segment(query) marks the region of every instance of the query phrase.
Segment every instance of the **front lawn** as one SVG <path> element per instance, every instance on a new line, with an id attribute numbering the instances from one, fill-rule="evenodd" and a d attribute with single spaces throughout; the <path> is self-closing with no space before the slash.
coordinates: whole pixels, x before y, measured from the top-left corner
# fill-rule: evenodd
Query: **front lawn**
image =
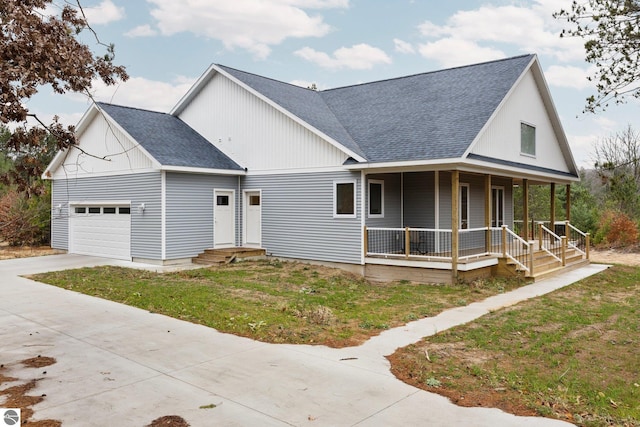
<path id="1" fill-rule="evenodd" d="M 469 324 L 451 329 L 399 350 L 391 356 L 392 370 L 399 378 L 418 387 L 447 396 L 459 405 L 497 407 L 512 413 L 555 417 L 584 426 L 640 426 L 640 267 L 615 266 L 604 272 L 552 293 L 485 316 Z"/>
<path id="2" fill-rule="evenodd" d="M 88 268 L 35 275 L 33 279 L 83 293 L 123 303 L 188 321 L 212 327 L 218 330 L 273 343 L 293 343 L 322 344 L 334 347 L 340 347 L 358 344 L 386 329 L 395 327 L 417 319 L 436 315 L 446 309 L 467 304 L 521 286 L 522 282 L 501 280 L 479 281 L 470 284 L 448 285 L 419 284 L 404 282 L 377 284 L 337 269 L 298 263 L 265 260 L 165 274 L 113 267 Z"/>

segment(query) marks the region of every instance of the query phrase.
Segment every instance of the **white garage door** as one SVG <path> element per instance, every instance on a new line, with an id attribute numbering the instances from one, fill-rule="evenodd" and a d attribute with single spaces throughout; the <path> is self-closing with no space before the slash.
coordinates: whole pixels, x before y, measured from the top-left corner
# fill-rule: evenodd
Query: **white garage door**
<path id="1" fill-rule="evenodd" d="M 131 218 L 129 205 L 105 205 L 72 205 L 69 228 L 69 252 L 73 253 L 131 260 L 130 249 Z"/>

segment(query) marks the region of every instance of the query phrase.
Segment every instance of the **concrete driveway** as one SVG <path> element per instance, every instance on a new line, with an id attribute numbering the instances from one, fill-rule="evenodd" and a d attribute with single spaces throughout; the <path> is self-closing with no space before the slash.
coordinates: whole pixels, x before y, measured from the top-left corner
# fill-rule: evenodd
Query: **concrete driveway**
<path id="1" fill-rule="evenodd" d="M 547 426 L 570 424 L 548 419 L 512 416 L 496 409 L 457 407 L 441 396 L 417 389 L 398 380 L 389 372 L 389 365 L 384 356 L 397 349 L 452 326 L 470 321 L 493 310 L 552 291 L 603 270 L 606 266 L 592 265 L 461 308 L 450 310 L 436 317 L 424 319 L 390 330 L 358 347 L 337 349 L 315 346 L 267 344 L 218 332 L 212 329 L 25 279 L 24 274 L 106 264 L 143 268 L 150 266 L 76 255 L 57 255 L 37 258 L 0 261 L 0 362 L 9 368 L 8 374 L 24 379 L 41 378 L 32 395 L 46 394 L 44 401 L 34 406 L 35 419 L 58 419 L 65 426 L 144 426 L 160 416 L 179 415 L 193 426 Z M 44 369 L 25 368 L 14 363 L 37 355 L 54 357 L 58 362 Z"/>

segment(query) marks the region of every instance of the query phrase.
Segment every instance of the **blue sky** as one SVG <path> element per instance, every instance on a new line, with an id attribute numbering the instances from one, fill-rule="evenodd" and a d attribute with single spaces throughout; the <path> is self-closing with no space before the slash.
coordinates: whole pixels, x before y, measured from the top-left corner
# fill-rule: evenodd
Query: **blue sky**
<path id="1" fill-rule="evenodd" d="M 611 107 L 604 113 L 583 115 L 584 99 L 596 90 L 586 78 L 591 65 L 584 61 L 583 40 L 561 38 L 557 35 L 566 23 L 554 19 L 551 14 L 563 7 L 568 9 L 572 0 L 401 0 L 81 0 L 89 21 L 103 42 L 116 44 L 116 63 L 126 66 L 130 80 L 117 86 L 106 87 L 97 81 L 93 93 L 97 100 L 160 111 L 168 112 L 211 63 L 218 63 L 283 81 L 306 86 L 312 83 L 323 89 L 413 74 L 529 53 L 538 55 L 578 167 L 593 165 L 593 143 L 624 128 L 638 115 L 638 101 Z M 27 105 L 33 111 L 45 119 L 57 114 L 65 124 L 76 124 L 89 105 L 88 98 L 76 94 L 56 95 L 44 90 Z M 91 35 L 83 33 L 82 38 L 99 53 L 103 52 Z"/>

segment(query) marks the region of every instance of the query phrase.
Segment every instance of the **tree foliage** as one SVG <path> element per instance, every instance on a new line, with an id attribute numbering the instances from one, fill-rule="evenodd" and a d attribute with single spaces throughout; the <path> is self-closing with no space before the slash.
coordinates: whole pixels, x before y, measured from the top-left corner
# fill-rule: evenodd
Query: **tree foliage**
<path id="1" fill-rule="evenodd" d="M 640 97 L 640 17 L 640 0 L 589 0 L 585 2 L 574 0 L 570 10 L 563 10 L 553 15 L 557 18 L 567 20 L 573 27 L 562 31 L 561 37 L 579 37 L 585 40 L 586 61 L 595 65 L 597 71 L 588 79 L 595 82 L 598 94 L 587 97 L 585 111 L 592 112 L 605 109 L 612 100 L 616 103 L 624 102 L 626 96 Z"/>
<path id="2" fill-rule="evenodd" d="M 125 81 L 128 77 L 124 68 L 113 64 L 114 54 L 113 45 L 105 45 L 95 38 L 106 50 L 105 55 L 94 55 L 89 47 L 78 40 L 77 36 L 84 30 L 93 32 L 86 19 L 80 1 L 73 6 L 67 1 L 58 14 L 52 15 L 47 12 L 57 8 L 52 0 L 0 0 L 0 123 L 26 123 L 27 117 L 33 117 L 43 126 L 23 127 L 14 132 L 7 144 L 17 152 L 24 146 L 30 147 L 52 134 L 56 141 L 56 148 L 63 149 L 75 144 L 74 126 L 64 127 L 55 117 L 52 124 L 46 124 L 28 110 L 27 102 L 43 86 L 48 85 L 57 93 L 77 92 L 89 94 L 93 79 L 99 79 L 109 86 L 119 79 Z"/>
<path id="3" fill-rule="evenodd" d="M 594 154 L 596 159 L 595 166 L 602 184 L 605 188 L 605 200 L 610 207 L 626 214 L 632 218 L 640 218 L 640 132 L 636 131 L 629 125 L 625 130 L 599 140 L 595 145 Z"/>

